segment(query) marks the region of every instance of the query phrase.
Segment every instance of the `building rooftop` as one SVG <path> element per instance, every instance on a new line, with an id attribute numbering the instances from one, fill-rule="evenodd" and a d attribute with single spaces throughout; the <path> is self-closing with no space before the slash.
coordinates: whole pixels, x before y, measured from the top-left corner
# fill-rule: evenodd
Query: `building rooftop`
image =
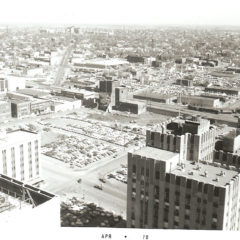
<path id="1" fill-rule="evenodd" d="M 25 94 L 23 95 L 28 95 L 34 97 L 40 97 L 44 96 L 49 95 L 49 92 L 39 90 L 27 88 L 26 89 L 22 89 L 18 90 L 18 93 Z"/>
<path id="2" fill-rule="evenodd" d="M 173 98 L 175 97 L 169 94 L 163 94 L 159 92 L 155 91 L 143 91 L 135 94 L 134 95 L 135 97 L 139 97 L 137 96 L 142 97 L 148 98 L 161 99 L 166 99 Z"/>
<path id="3" fill-rule="evenodd" d="M 123 59 L 105 59 L 99 58 L 87 60 L 79 59 L 75 58 L 77 59 L 74 59 L 74 61 L 75 63 L 86 64 L 86 65 L 89 64 L 101 65 L 108 66 L 120 65 L 125 64 L 129 64 L 128 61 L 127 61 Z"/>
<path id="4" fill-rule="evenodd" d="M 217 99 L 203 96 L 189 95 L 184 95 L 180 97 L 183 98 L 187 98 L 196 99 L 204 101 L 214 101 Z"/>
<path id="5" fill-rule="evenodd" d="M 183 176 L 187 178 L 194 179 L 198 181 L 206 183 L 215 185 L 216 186 L 223 187 L 228 183 L 230 182 L 233 177 L 238 175 L 240 174 L 233 170 L 224 169 L 224 168 L 211 165 L 202 163 L 197 163 L 189 161 L 184 162 L 184 167 L 179 166 L 170 173 L 172 173 L 178 176 Z"/>
<path id="6" fill-rule="evenodd" d="M 32 140 L 33 136 L 33 135 L 37 135 L 39 133 L 36 133 L 24 130 L 18 130 L 11 132 L 7 133 L 3 132 L 0 132 L 0 147 L 1 149 L 1 145 L 9 144 L 13 144 L 23 140 L 28 139 Z"/>
<path id="7" fill-rule="evenodd" d="M 152 158 L 156 160 L 162 161 L 166 161 L 173 158 L 174 157 L 178 156 L 180 154 L 164 150 L 151 147 L 145 147 L 138 150 L 133 153 L 134 154 L 140 155 L 147 158 Z"/>
<path id="8" fill-rule="evenodd" d="M 224 90 L 239 91 L 240 91 L 240 88 L 229 88 L 214 86 L 210 86 L 205 88 L 205 89 L 209 89 Z"/>
<path id="9" fill-rule="evenodd" d="M 0 105 L 4 104 L 8 104 L 7 103 L 6 101 L 1 101 L 0 99 Z"/>

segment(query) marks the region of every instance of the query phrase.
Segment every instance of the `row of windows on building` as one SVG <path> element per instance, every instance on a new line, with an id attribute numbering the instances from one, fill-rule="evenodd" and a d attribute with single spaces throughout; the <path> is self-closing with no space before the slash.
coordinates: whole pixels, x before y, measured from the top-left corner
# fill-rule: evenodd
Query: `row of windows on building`
<path id="1" fill-rule="evenodd" d="M 152 222 L 153 228 L 158 228 L 160 224 L 161 226 L 160 220 L 162 220 L 163 224 L 166 225 L 165 223 L 169 223 L 170 219 L 169 210 L 169 206 L 165 205 L 165 206 L 163 210 L 163 214 L 159 214 L 159 204 L 155 203 L 154 208 L 152 219 L 154 221 Z M 148 223 L 148 202 L 145 202 L 141 201 L 140 210 L 140 227 L 146 226 Z M 202 211 L 198 211 L 194 216 L 195 222 L 191 220 L 191 224 L 206 226 L 207 224 L 207 217 L 206 213 L 207 213 L 206 209 L 202 209 Z M 172 220 L 174 221 L 173 225 L 178 228 L 179 225 L 180 215 L 179 209 L 175 209 L 173 213 Z M 217 212 L 216 212 L 212 214 L 211 222 L 210 222 L 212 230 L 213 229 L 217 229 L 218 223 L 218 217 Z M 189 229 L 190 219 L 190 210 L 186 210 L 183 216 L 185 227 L 186 225 Z M 132 221 L 135 221 L 135 205 L 132 209 L 131 218 Z"/>
<path id="2" fill-rule="evenodd" d="M 206 194 L 208 193 L 208 185 L 203 183 L 204 182 L 199 182 L 198 185 L 198 192 L 202 192 Z M 136 183 L 136 177 L 135 179 L 136 169 L 136 165 L 133 165 L 133 171 L 132 182 L 135 183 Z M 186 184 L 186 188 L 191 189 L 192 187 L 192 181 L 191 179 L 187 179 Z M 178 186 L 180 186 L 181 182 L 181 180 L 180 176 L 176 176 L 175 180 L 175 184 Z M 170 174 L 166 173 L 165 177 L 165 181 L 166 183 L 170 183 Z M 144 185 L 144 183 L 147 187 L 149 184 L 149 183 L 146 178 L 146 180 L 142 179 L 140 182 L 141 185 Z M 220 188 L 216 187 L 214 189 L 214 196 L 219 196 L 219 189 Z M 159 180 L 160 178 L 160 171 L 155 171 L 155 179 Z M 146 177 L 149 177 L 149 169 L 146 169 Z M 144 176 L 144 169 L 142 166 L 141 171 L 141 175 Z"/>
<path id="3" fill-rule="evenodd" d="M 23 182 L 24 178 L 24 147 L 22 143 L 20 146 L 20 171 L 21 179 Z M 29 178 L 32 178 L 33 176 L 32 161 L 32 144 L 30 141 L 28 144 L 28 155 L 29 173 Z M 11 150 L 11 159 L 12 173 L 12 177 L 15 178 L 16 178 L 16 172 L 15 151 L 15 147 L 12 147 Z M 35 158 L 36 170 L 36 174 L 39 175 L 39 163 L 38 144 L 38 140 L 36 140 L 34 141 L 35 149 Z M 8 174 L 7 170 L 7 166 L 6 149 L 2 150 L 2 158 L 3 170 L 3 174 L 7 175 Z"/>

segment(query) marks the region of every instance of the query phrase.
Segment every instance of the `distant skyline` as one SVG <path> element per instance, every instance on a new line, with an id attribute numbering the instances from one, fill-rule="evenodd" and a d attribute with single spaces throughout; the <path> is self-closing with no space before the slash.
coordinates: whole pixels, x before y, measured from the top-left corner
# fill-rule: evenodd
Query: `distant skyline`
<path id="1" fill-rule="evenodd" d="M 1 3 L 0 14 L 0 24 L 28 24 L 45 24 L 58 25 L 67 24 L 89 24 L 134 25 L 147 25 L 151 24 L 158 25 L 209 25 L 240 26 L 240 4 L 239 0 L 203 0 L 199 1 L 189 0 L 138 0 L 89 0 L 85 1 L 77 0 L 63 0 L 59 1 L 53 0 L 43 0 L 39 1 L 29 0 L 9 0 Z"/>

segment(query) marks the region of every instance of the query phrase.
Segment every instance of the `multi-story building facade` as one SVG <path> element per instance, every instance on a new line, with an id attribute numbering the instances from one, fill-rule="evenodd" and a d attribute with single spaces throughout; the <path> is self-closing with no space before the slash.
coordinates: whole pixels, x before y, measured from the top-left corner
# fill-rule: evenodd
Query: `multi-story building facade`
<path id="1" fill-rule="evenodd" d="M 35 183 L 40 181 L 40 134 L 38 133 L 29 132 L 24 130 L 18 130 L 13 132 L 7 133 L 2 132 L 0 138 L 0 174 L 4 174 L 15 179 L 26 182 L 31 183 Z"/>
<path id="2" fill-rule="evenodd" d="M 12 101 L 11 102 L 11 109 L 12 117 L 16 118 L 20 118 L 28 116 L 31 114 L 31 108 L 30 101 L 18 100 L 14 100 Z"/>
<path id="3" fill-rule="evenodd" d="M 180 158 L 183 159 L 196 161 L 202 161 L 213 162 L 213 153 L 215 146 L 216 129 L 210 126 L 210 121 L 198 117 L 194 117 L 190 120 L 182 120 L 180 119 L 175 122 L 174 121 L 168 124 L 163 125 L 161 130 L 155 131 L 147 131 L 146 138 L 146 146 L 153 147 L 169 151 L 180 153 Z"/>
<path id="4" fill-rule="evenodd" d="M 112 108 L 112 106 L 115 106 L 115 100 L 116 102 L 115 95 L 115 88 L 120 86 L 120 85 L 119 81 L 109 79 L 111 80 L 101 80 L 99 83 L 99 103 L 98 108 L 105 111 Z"/>
<path id="5" fill-rule="evenodd" d="M 134 153 L 129 153 L 128 158 L 128 179 L 127 202 L 127 227 L 132 228 L 145 228 L 176 229 L 203 229 L 208 230 L 212 229 L 221 230 L 240 230 L 240 196 L 239 192 L 240 180 L 239 172 L 214 166 L 214 163 L 209 164 L 197 163 L 193 161 L 182 160 L 177 152 L 176 153 L 152 147 L 146 147 Z"/>

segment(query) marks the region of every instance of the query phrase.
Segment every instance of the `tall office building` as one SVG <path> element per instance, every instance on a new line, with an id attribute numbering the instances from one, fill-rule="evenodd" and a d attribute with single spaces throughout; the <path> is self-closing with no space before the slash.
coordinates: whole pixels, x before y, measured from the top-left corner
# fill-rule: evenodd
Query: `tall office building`
<path id="1" fill-rule="evenodd" d="M 38 133 L 29 132 L 24 130 L 19 130 L 8 133 L 4 132 L 0 132 L 0 174 L 4 174 L 15 179 L 29 183 L 37 183 L 40 179 L 40 158 L 39 160 L 40 152 L 40 134 Z"/>
<path id="2" fill-rule="evenodd" d="M 216 131 L 214 127 L 210 125 L 210 121 L 199 117 L 193 117 L 189 120 L 176 119 L 168 124 L 163 124 L 161 131 L 147 131 L 146 146 L 153 147 L 169 151 L 180 153 L 180 158 L 183 159 L 196 161 L 202 161 L 213 162 L 213 152 L 215 147 L 215 143 Z"/>
<path id="3" fill-rule="evenodd" d="M 128 179 L 127 202 L 127 227 L 132 228 L 145 228 L 176 229 L 203 229 L 208 230 L 212 229 L 221 230 L 240 230 L 240 192 L 239 194 L 240 180 L 239 173 L 234 171 L 208 164 L 198 163 L 191 161 L 181 160 L 178 153 L 172 152 L 150 147 L 146 147 L 134 153 L 129 153 L 128 158 Z"/>

